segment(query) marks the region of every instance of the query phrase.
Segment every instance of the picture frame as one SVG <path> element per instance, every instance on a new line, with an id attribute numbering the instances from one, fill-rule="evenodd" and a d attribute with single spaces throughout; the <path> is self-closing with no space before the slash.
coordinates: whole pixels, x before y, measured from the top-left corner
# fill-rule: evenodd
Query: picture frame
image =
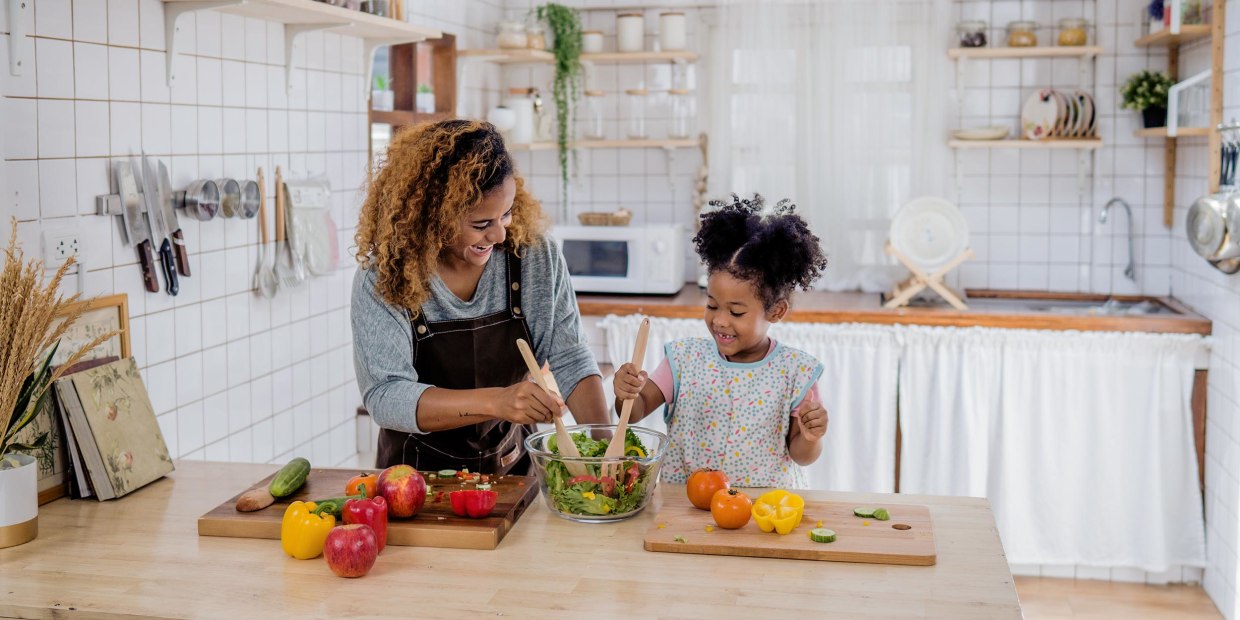
<path id="1" fill-rule="evenodd" d="M 89 353 L 76 364 L 75 368 L 86 366 L 95 360 L 131 357 L 131 349 L 127 294 L 121 293 L 84 300 L 68 306 L 48 328 L 55 329 L 69 313 L 82 309 L 83 313 L 77 321 L 62 337 L 52 362 L 53 367 L 61 364 L 79 348 L 91 342 L 95 337 L 116 330 L 117 334 Z M 69 494 L 70 484 L 69 459 L 59 416 L 55 409 L 55 397 L 50 397 L 33 421 L 19 436 L 21 441 L 32 441 L 45 432 L 50 433 L 49 439 L 40 450 L 31 454 L 38 460 L 38 504 L 42 505 Z"/>

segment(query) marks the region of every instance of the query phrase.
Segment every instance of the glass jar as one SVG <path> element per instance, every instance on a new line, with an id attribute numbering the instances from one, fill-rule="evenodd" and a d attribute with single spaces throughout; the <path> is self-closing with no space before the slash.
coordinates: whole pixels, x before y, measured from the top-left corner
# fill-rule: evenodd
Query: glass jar
<path id="1" fill-rule="evenodd" d="M 674 139 L 686 139 L 692 135 L 693 106 L 694 102 L 692 91 L 685 89 L 669 89 L 670 121 L 668 128 L 668 137 Z"/>
<path id="2" fill-rule="evenodd" d="M 544 27 L 539 24 L 534 24 L 526 27 L 527 48 L 535 50 L 546 50 L 548 46 Z"/>
<path id="3" fill-rule="evenodd" d="M 499 31 L 497 37 L 497 46 L 502 49 L 523 49 L 527 47 L 528 41 L 525 26 L 522 22 L 514 21 L 499 21 Z"/>
<path id="4" fill-rule="evenodd" d="M 1088 23 L 1085 19 L 1079 18 L 1064 18 L 1059 21 L 1059 31 L 1057 40 L 1058 46 L 1082 46 L 1086 45 L 1088 37 L 1087 30 Z"/>
<path id="5" fill-rule="evenodd" d="M 680 51 L 686 49 L 687 45 L 686 22 L 685 12 L 662 12 L 659 21 L 660 33 L 659 38 L 662 51 Z"/>
<path id="6" fill-rule="evenodd" d="M 1038 43 L 1036 32 L 1037 26 L 1036 22 L 1030 21 L 1019 20 L 1010 22 L 1007 26 L 1007 45 L 1010 47 L 1036 47 Z"/>
<path id="7" fill-rule="evenodd" d="M 956 27 L 959 39 L 959 45 L 963 48 L 978 48 L 987 46 L 986 26 L 986 22 L 978 20 L 963 20 L 958 23 Z"/>
<path id="8" fill-rule="evenodd" d="M 626 107 L 627 129 L 626 134 L 629 139 L 640 140 L 648 138 L 646 126 L 648 91 L 644 89 L 626 89 Z"/>
<path id="9" fill-rule="evenodd" d="M 596 30 L 588 30 L 582 32 L 582 52 L 593 54 L 603 52 L 604 44 L 604 35 L 602 31 Z"/>
<path id="10" fill-rule="evenodd" d="M 587 140 L 602 140 L 606 139 L 603 98 L 605 93 L 599 90 L 588 90 L 584 93 L 584 100 L 582 125 L 582 137 Z"/>
<path id="11" fill-rule="evenodd" d="M 644 51 L 644 16 L 640 13 L 619 13 L 616 20 L 617 38 L 617 51 L 621 53 L 635 53 Z"/>

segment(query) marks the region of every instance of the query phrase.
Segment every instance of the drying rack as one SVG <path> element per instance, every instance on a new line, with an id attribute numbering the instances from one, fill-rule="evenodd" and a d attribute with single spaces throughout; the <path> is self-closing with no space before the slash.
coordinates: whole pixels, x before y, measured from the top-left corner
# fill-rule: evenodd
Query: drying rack
<path id="1" fill-rule="evenodd" d="M 945 276 L 965 262 L 976 256 L 972 249 L 967 249 L 945 264 L 932 272 L 928 273 L 897 249 L 889 241 L 885 243 L 884 252 L 893 257 L 907 268 L 912 275 L 894 286 L 889 300 L 883 306 L 887 308 L 905 307 L 915 295 L 927 288 L 933 290 L 957 310 L 964 311 L 969 308 L 963 301 L 963 295 L 952 289 L 943 282 Z"/>

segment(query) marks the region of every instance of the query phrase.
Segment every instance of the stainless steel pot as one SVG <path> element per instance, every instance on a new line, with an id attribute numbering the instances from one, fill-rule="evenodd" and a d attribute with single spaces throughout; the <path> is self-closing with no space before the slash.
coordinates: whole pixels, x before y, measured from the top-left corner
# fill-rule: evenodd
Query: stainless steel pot
<path id="1" fill-rule="evenodd" d="M 1189 207 L 1185 222 L 1187 235 L 1191 246 L 1200 256 L 1208 260 L 1215 260 L 1222 258 L 1219 254 L 1229 240 L 1229 234 L 1227 218 L 1227 206 L 1229 195 L 1218 193 L 1200 197 Z"/>

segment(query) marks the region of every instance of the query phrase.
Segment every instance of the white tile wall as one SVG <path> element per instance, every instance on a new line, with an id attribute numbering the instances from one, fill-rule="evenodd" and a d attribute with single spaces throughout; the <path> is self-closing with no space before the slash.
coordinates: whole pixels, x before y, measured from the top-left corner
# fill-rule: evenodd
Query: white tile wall
<path id="1" fill-rule="evenodd" d="M 311 68 L 301 73 L 316 89 L 284 93 L 282 31 L 279 25 L 205 12 L 182 17 L 176 89 L 166 85 L 162 2 L 158 0 L 40 0 L 33 11 L 30 71 L 19 78 L 0 70 L 1 155 L 4 192 L 3 215 L 18 217 L 20 242 L 33 254 L 39 254 L 43 229 L 77 228 L 82 244 L 84 290 L 90 294 L 129 294 L 132 346 L 172 454 L 182 458 L 282 462 L 296 452 L 324 465 L 351 462 L 356 452 L 355 408 L 360 401 L 353 375 L 347 303 L 353 270 L 347 255 L 337 275 L 315 279 L 269 302 L 249 292 L 257 251 L 256 221 L 215 220 L 204 224 L 182 217 L 193 277 L 183 279 L 178 298 L 143 291 L 134 254 L 114 220 L 93 215 L 95 195 L 115 191 L 109 172 L 112 162 L 142 151 L 167 163 L 177 189 L 197 178 L 225 175 L 250 178 L 261 164 L 270 178 L 278 164 L 291 174 L 328 171 L 337 190 L 333 212 L 344 248 L 350 245 L 367 155 L 366 96 L 362 83 L 361 40 L 320 32 Z M 484 21 L 475 28 L 441 19 L 434 25 L 483 40 L 501 10 L 499 4 L 472 0 Z M 7 33 L 0 39 L 0 63 L 7 67 Z"/>

